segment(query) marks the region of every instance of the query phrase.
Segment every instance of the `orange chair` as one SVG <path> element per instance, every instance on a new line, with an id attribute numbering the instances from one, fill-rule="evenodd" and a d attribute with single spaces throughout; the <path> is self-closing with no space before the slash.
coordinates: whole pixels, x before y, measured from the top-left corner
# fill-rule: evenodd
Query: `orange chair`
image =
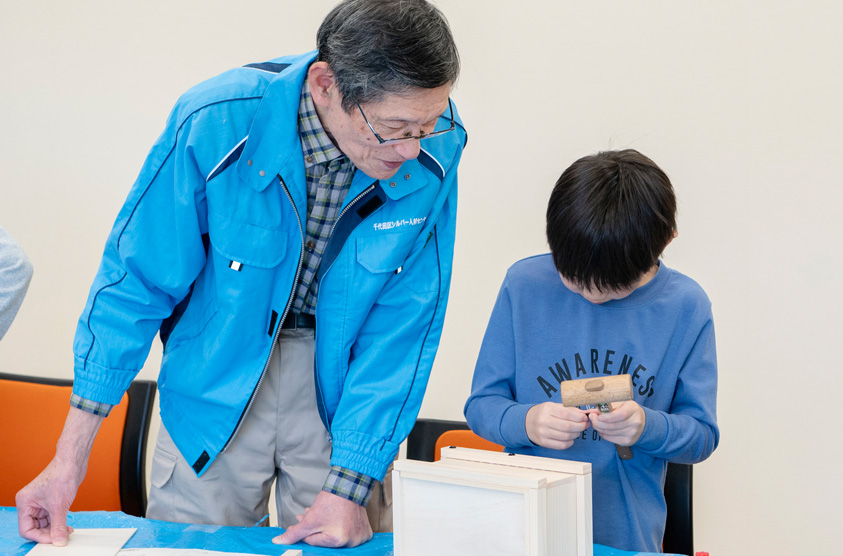
<path id="1" fill-rule="evenodd" d="M 121 401 L 103 422 L 93 445 L 85 479 L 79 489 L 71 510 L 76 511 L 100 510 L 117 511 L 143 517 L 146 510 L 145 450 L 156 389 L 155 381 L 134 381 Z M 44 469 L 54 456 L 56 443 L 66 420 L 72 388 L 72 381 L 0 373 L 0 496 L 0 506 L 15 506 L 15 493 L 32 480 Z"/>
<path id="2" fill-rule="evenodd" d="M 436 441 L 435 448 L 434 461 L 438 461 L 441 456 L 441 452 L 442 448 L 450 446 L 491 451 L 503 451 L 504 447 L 487 440 L 481 437 L 469 430 L 448 430 L 441 434 Z"/>

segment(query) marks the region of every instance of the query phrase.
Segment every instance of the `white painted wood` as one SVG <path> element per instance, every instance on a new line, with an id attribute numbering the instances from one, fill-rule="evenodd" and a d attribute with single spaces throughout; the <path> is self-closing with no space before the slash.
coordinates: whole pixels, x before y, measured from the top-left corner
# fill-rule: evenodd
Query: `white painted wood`
<path id="1" fill-rule="evenodd" d="M 435 463 L 406 460 L 397 460 L 393 471 L 394 525 L 394 550 L 396 556 L 488 554 L 522 556 L 592 556 L 591 491 L 590 464 L 526 456 L 512 456 L 468 449 L 449 449 L 447 456 Z"/>
<path id="2" fill-rule="evenodd" d="M 29 552 L 29 556 L 115 556 L 136 531 L 136 528 L 81 528 L 75 530 L 69 537 L 67 545 L 63 547 L 58 547 L 51 544 L 39 543 Z"/>
<path id="3" fill-rule="evenodd" d="M 441 451 L 441 461 L 458 460 L 503 465 L 509 467 L 516 467 L 543 470 L 582 475 L 591 473 L 591 464 L 587 462 L 582 462 L 552 458 L 547 458 L 532 456 L 466 448 L 443 447 Z"/>
<path id="4" fill-rule="evenodd" d="M 470 485 L 451 484 L 414 478 L 402 479 L 403 499 L 407 504 L 394 503 L 396 530 L 400 530 L 400 537 L 395 537 L 395 554 L 409 556 L 421 555 L 454 556 L 464 556 L 468 554 L 492 554 L 504 556 L 521 556 L 533 554 L 525 535 L 525 524 L 528 510 L 524 492 L 501 491 Z"/>
<path id="5" fill-rule="evenodd" d="M 579 556 L 593 556 L 593 521 L 592 490 L 592 474 L 588 473 L 576 479 L 577 489 L 577 547 Z"/>
<path id="6" fill-rule="evenodd" d="M 576 479 L 577 489 L 576 495 L 577 535 L 577 554 L 581 556 L 591 556 L 593 552 L 593 521 L 591 492 L 592 486 L 591 464 L 587 462 L 582 462 L 549 458 L 472 449 L 443 447 L 441 451 L 441 461 L 453 466 L 456 461 L 482 463 L 502 466 L 507 469 L 512 467 L 553 471 L 574 475 Z"/>
<path id="7" fill-rule="evenodd" d="M 572 480 L 564 483 L 558 483 L 555 487 L 547 489 L 546 512 L 549 517 L 547 527 L 548 545 L 554 548 L 546 553 L 562 556 L 592 556 L 592 543 L 589 535 L 579 533 L 578 528 L 577 495 L 578 483 L 576 479 Z M 589 542 L 587 548 L 581 544 L 587 537 Z"/>

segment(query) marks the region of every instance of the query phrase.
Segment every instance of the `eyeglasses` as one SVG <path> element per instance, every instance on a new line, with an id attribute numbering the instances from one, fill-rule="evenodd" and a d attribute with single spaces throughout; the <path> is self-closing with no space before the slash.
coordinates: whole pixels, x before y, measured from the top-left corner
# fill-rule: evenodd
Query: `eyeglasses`
<path id="1" fill-rule="evenodd" d="M 435 131 L 428 133 L 422 133 L 416 136 L 411 135 L 407 135 L 395 138 L 391 138 L 385 139 L 377 133 L 363 111 L 359 103 L 356 104 L 366 123 L 380 144 L 388 143 L 392 143 L 400 141 L 415 139 L 419 140 L 434 137 L 452 131 L 455 127 L 455 122 L 453 112 L 453 107 L 450 98 L 448 99 L 449 109 L 450 126 L 446 129 Z"/>

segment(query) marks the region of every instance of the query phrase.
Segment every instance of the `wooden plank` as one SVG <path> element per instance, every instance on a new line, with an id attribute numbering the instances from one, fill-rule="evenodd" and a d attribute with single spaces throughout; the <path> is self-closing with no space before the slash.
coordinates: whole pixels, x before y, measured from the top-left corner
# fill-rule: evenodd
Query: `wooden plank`
<path id="1" fill-rule="evenodd" d="M 394 469 L 401 470 L 405 476 L 412 476 L 416 478 L 426 477 L 449 482 L 457 482 L 492 488 L 515 488 L 520 490 L 544 488 L 547 483 L 547 474 L 538 471 L 523 473 L 511 473 L 481 465 L 470 465 L 462 466 L 402 459 L 394 461 Z"/>
<path id="2" fill-rule="evenodd" d="M 581 475 L 591 474 L 591 464 L 587 462 L 582 462 L 552 458 L 547 458 L 517 454 L 502 453 L 464 448 L 456 448 L 444 447 L 441 452 L 441 461 L 456 460 L 473 461 L 477 462 L 515 467 Z"/>

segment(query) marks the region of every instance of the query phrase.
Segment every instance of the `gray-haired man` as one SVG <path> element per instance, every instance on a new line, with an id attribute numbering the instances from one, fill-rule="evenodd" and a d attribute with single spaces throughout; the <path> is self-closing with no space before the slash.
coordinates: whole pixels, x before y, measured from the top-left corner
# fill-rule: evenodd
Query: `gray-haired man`
<path id="1" fill-rule="evenodd" d="M 109 237 L 99 271 L 77 330 L 72 406 L 53 461 L 17 498 L 20 533 L 28 539 L 66 543 L 66 512 L 84 475 L 91 443 L 102 419 L 141 367 L 154 334 L 159 331 L 165 348 L 160 377 L 162 430 L 155 449 L 148 516 L 165 520 L 251 526 L 264 515 L 274 479 L 281 525 L 289 530 L 275 542 L 354 547 L 372 537 L 364 506 L 416 419 L 440 336 L 450 280 L 456 209 L 456 169 L 467 137 L 448 95 L 460 71 L 457 51 L 445 18 L 425 0 L 348 0 L 335 7 L 317 31 L 317 53 L 286 57 L 229 71 L 190 90 L 180 100 L 146 162 Z"/>

